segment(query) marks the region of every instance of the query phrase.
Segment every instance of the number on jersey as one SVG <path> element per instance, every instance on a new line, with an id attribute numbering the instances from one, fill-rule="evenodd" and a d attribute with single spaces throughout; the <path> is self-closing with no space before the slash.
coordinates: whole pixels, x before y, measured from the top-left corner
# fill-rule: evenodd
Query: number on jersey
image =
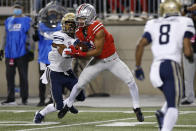
<path id="1" fill-rule="evenodd" d="M 160 30 L 159 43 L 162 44 L 166 44 L 170 41 L 169 40 L 170 35 L 169 37 L 170 28 L 170 24 L 165 24 L 160 26 Z"/>

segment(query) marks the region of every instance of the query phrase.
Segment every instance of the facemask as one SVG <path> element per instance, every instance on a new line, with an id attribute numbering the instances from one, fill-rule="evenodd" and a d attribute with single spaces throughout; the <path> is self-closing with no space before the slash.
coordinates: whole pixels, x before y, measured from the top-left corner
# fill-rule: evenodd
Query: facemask
<path id="1" fill-rule="evenodd" d="M 52 14 L 48 16 L 48 20 L 51 21 L 55 21 L 57 19 L 57 15 L 56 14 Z"/>
<path id="2" fill-rule="evenodd" d="M 17 15 L 17 16 L 22 14 L 22 9 L 14 9 L 14 14 Z"/>

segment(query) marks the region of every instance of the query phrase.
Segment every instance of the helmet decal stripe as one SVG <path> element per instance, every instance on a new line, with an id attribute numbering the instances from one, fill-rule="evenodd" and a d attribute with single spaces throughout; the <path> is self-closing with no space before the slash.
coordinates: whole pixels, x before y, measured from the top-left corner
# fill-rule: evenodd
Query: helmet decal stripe
<path id="1" fill-rule="evenodd" d="M 78 15 L 79 14 L 85 4 L 82 4 L 78 11 Z"/>
<path id="2" fill-rule="evenodd" d="M 88 4 L 83 4 L 79 6 L 76 10 L 76 15 L 77 25 L 78 27 L 82 27 L 92 24 L 96 17 L 96 11 L 94 7 L 92 5 Z M 80 19 L 81 17 L 85 19 L 79 21 L 79 17 Z"/>

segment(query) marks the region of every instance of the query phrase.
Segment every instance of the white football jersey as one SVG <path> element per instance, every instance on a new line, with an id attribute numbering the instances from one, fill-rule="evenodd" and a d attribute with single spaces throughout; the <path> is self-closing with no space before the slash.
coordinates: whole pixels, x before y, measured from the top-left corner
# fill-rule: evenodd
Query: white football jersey
<path id="1" fill-rule="evenodd" d="M 52 71 L 61 72 L 65 72 L 72 68 L 72 58 L 70 57 L 65 58 L 60 54 L 59 53 L 57 49 L 52 46 L 52 50 L 49 52 L 48 56 L 49 62 L 50 60 L 50 65 L 48 66 Z M 65 33 L 61 32 L 63 31 L 58 31 L 56 32 L 52 35 L 53 43 L 58 44 L 63 44 L 67 46 L 65 47 L 68 47 L 74 43 L 75 41 L 76 40 L 70 37 Z"/>
<path id="2" fill-rule="evenodd" d="M 144 32 L 146 32 L 150 33 L 152 41 L 152 44 L 151 49 L 153 54 L 154 60 L 155 61 L 165 59 L 169 59 L 175 61 L 180 64 L 181 62 L 181 57 L 183 45 L 183 41 L 185 33 L 186 32 L 192 32 L 194 35 L 195 31 L 194 26 L 192 19 L 188 18 L 189 17 L 177 16 L 170 16 L 170 17 L 155 19 L 148 21 L 146 25 L 145 26 Z"/>

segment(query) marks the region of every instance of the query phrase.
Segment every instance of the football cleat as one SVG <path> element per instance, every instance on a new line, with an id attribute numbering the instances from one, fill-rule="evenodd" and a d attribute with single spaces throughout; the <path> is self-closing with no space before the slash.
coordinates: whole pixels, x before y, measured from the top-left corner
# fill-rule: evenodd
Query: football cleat
<path id="1" fill-rule="evenodd" d="M 77 114 L 78 112 L 78 110 L 73 106 L 69 108 L 69 111 L 74 114 Z"/>
<path id="2" fill-rule="evenodd" d="M 159 129 L 161 130 L 163 125 L 164 114 L 159 110 L 157 110 L 155 114 L 155 115 L 157 119 Z"/>
<path id="3" fill-rule="evenodd" d="M 65 105 L 65 107 L 61 110 L 59 111 L 58 116 L 59 119 L 62 119 L 69 110 L 69 109 L 67 105 Z"/>
<path id="4" fill-rule="evenodd" d="M 137 119 L 139 122 L 143 122 L 144 120 L 144 118 L 140 108 L 135 108 L 137 109 L 133 109 L 136 115 Z"/>
<path id="5" fill-rule="evenodd" d="M 69 111 L 74 114 L 77 114 L 78 112 L 78 110 L 73 106 L 69 108 L 66 104 L 65 107 L 61 110 L 60 110 L 58 114 L 58 118 L 61 119 L 65 116 L 68 111 Z"/>
<path id="6" fill-rule="evenodd" d="M 38 111 L 35 113 L 34 120 L 33 119 L 34 123 L 38 124 L 42 122 L 44 120 L 44 116 L 39 113 L 39 111 Z"/>

